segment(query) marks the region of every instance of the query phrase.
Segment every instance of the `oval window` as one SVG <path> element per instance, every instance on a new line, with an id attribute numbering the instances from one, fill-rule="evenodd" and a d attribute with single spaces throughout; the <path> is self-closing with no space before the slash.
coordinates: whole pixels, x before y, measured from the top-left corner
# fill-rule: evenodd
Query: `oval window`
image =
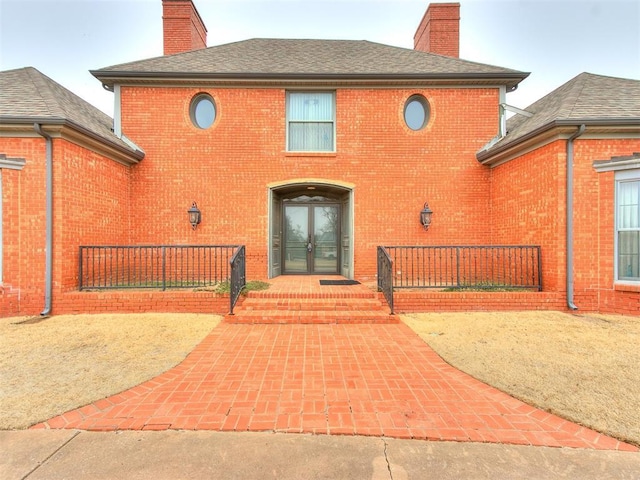
<path id="1" fill-rule="evenodd" d="M 412 95 L 407 101 L 404 108 L 404 119 L 407 126 L 411 129 L 415 131 L 423 129 L 427 125 L 430 114 L 430 109 L 429 104 L 425 97 L 418 95 Z"/>
<path id="2" fill-rule="evenodd" d="M 202 93 L 195 96 L 191 102 L 190 109 L 190 115 L 192 123 L 197 127 L 201 129 L 205 129 L 210 127 L 215 122 L 216 112 L 215 104 L 212 97 L 210 95 Z"/>

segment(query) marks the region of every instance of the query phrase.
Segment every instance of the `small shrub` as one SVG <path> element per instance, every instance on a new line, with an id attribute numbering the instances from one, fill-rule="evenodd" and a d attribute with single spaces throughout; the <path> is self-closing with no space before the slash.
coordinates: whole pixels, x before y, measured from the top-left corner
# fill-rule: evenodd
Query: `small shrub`
<path id="1" fill-rule="evenodd" d="M 245 295 L 250 291 L 257 291 L 269 289 L 270 285 L 267 281 L 248 281 L 240 294 Z M 214 292 L 222 294 L 230 294 L 230 281 L 225 281 L 216 285 Z"/>

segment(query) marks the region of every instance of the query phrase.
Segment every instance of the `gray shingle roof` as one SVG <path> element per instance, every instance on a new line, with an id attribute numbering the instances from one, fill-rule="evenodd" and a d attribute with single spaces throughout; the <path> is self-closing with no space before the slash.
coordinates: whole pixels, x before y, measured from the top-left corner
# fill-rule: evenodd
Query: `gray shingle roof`
<path id="1" fill-rule="evenodd" d="M 117 137 L 112 131 L 113 120 L 107 115 L 31 66 L 24 68 L 0 72 L 0 123 L 28 123 L 32 122 L 45 123 L 68 123 L 81 130 L 85 130 L 96 137 L 113 145 L 131 152 L 136 152 L 129 145 Z"/>
<path id="2" fill-rule="evenodd" d="M 108 81 L 121 75 L 131 77 L 143 77 L 158 73 L 165 77 L 176 78 L 189 76 L 239 78 L 256 77 L 305 78 L 341 77 L 376 77 L 380 78 L 404 76 L 428 78 L 480 78 L 487 77 L 508 79 L 508 83 L 515 85 L 525 78 L 528 73 L 434 54 L 365 41 L 335 40 L 252 39 L 178 54 L 117 65 L 90 72 L 103 81 Z"/>
<path id="3" fill-rule="evenodd" d="M 507 135 L 478 156 L 482 158 L 503 150 L 536 133 L 553 127 L 554 125 L 607 124 L 620 121 L 626 123 L 635 121 L 640 123 L 640 81 L 592 74 L 583 72 L 525 109 L 531 116 L 515 115 L 507 121 Z"/>

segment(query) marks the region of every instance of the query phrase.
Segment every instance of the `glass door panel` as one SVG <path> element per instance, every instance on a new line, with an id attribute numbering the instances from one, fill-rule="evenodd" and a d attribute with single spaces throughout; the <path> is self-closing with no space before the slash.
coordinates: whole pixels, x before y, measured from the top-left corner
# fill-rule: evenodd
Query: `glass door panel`
<path id="1" fill-rule="evenodd" d="M 308 260 L 308 244 L 310 243 L 309 228 L 309 206 L 302 206 L 286 205 L 284 211 L 284 220 L 285 224 L 284 233 L 284 267 L 285 273 L 306 273 L 309 271 Z"/>
<path id="2" fill-rule="evenodd" d="M 339 206 L 335 205 L 325 205 L 321 206 L 313 206 L 313 273 L 338 273 L 339 269 L 338 253 L 339 225 Z"/>

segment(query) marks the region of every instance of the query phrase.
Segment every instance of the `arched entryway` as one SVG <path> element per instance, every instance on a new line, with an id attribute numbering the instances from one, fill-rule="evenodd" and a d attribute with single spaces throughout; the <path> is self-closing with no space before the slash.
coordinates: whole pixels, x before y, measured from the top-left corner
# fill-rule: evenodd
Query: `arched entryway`
<path id="1" fill-rule="evenodd" d="M 315 179 L 313 180 L 296 180 L 270 186 L 269 233 L 269 278 L 281 275 L 296 275 L 339 274 L 352 279 L 353 251 L 352 245 L 353 229 L 352 223 L 353 213 L 353 186 Z"/>

